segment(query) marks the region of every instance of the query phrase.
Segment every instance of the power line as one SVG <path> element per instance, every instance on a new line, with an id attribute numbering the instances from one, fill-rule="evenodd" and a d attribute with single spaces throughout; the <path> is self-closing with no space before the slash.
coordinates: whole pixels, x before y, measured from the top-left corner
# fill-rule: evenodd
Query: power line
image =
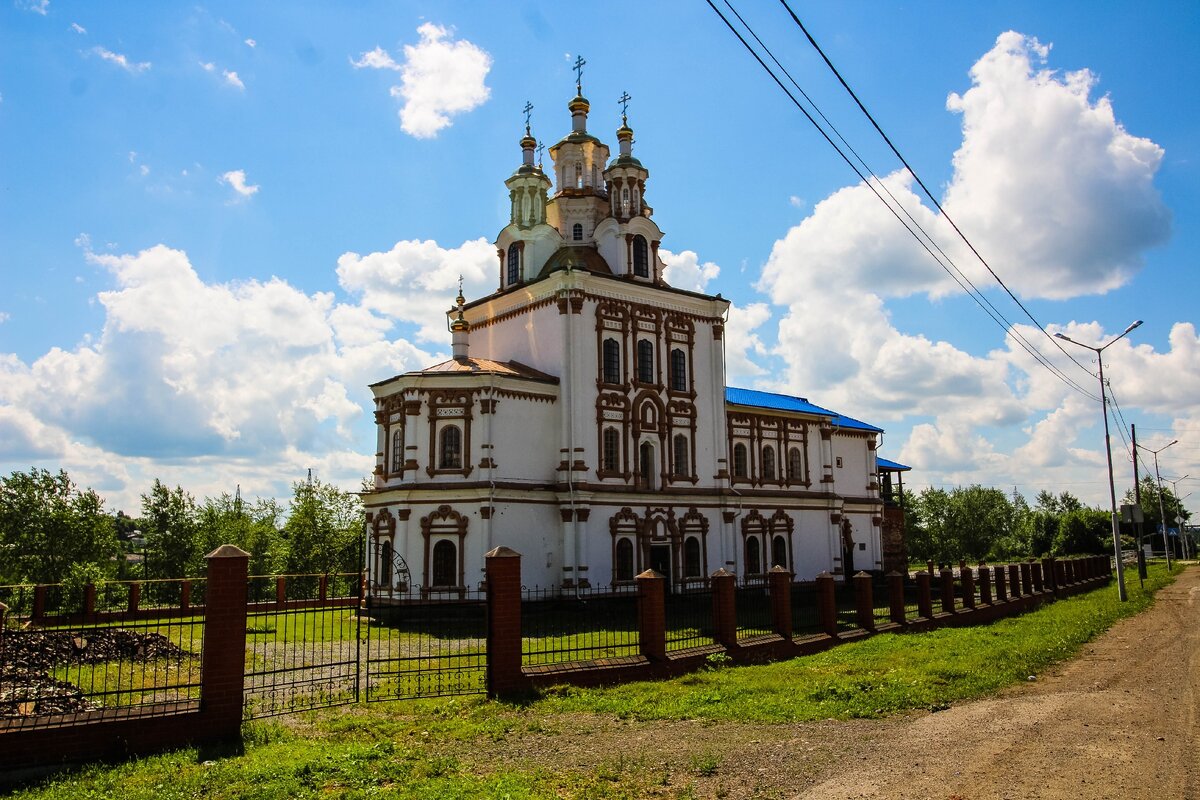
<path id="1" fill-rule="evenodd" d="M 1079 361 L 1045 330 L 1045 326 L 1039 321 L 1010 289 L 966 236 L 894 144 L 843 77 L 789 5 L 787 0 L 779 0 L 811 44 L 817 51 L 830 69 L 895 155 L 901 162 L 937 209 L 971 251 L 1001 287 L 1025 314 L 1052 343 L 1073 362 L 1082 369 L 1089 371 Z"/>
<path id="2" fill-rule="evenodd" d="M 924 229 L 895 198 L 877 176 L 847 142 L 847 147 L 911 222 L 911 226 L 904 220 L 893 206 L 885 200 L 873 184 L 783 83 L 729 20 L 711 0 L 705 0 L 710 7 L 793 103 L 874 195 L 905 228 L 916 241 L 981 309 L 1004 331 L 1012 334 L 1014 339 L 1034 360 L 1076 391 L 1094 400 L 1099 399 L 1075 382 L 1034 347 L 958 268 Z M 756 34 L 728 1 L 724 2 L 759 45 L 822 118 L 845 144 L 845 139 Z M 1074 357 L 1067 353 L 1068 357 L 1075 361 Z M 934 253 L 935 248 L 942 258 Z M 914 228 L 921 231 L 919 236 Z"/>

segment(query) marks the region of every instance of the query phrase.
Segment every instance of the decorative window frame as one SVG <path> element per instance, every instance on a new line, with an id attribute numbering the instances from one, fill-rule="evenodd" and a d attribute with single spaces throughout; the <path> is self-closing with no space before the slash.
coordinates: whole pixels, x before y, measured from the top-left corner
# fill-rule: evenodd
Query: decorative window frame
<path id="1" fill-rule="evenodd" d="M 622 581 L 618 580 L 616 569 L 617 561 L 616 546 L 617 540 L 624 537 L 632 539 L 634 564 L 632 573 L 635 577 L 643 571 L 644 555 L 642 546 L 643 532 L 643 522 L 631 508 L 626 506 L 609 518 L 609 529 L 612 542 L 611 549 L 612 579 L 613 585 L 634 585 L 634 580 Z"/>
<path id="2" fill-rule="evenodd" d="M 630 350 L 631 317 L 628 307 L 622 304 L 610 301 L 601 301 L 596 307 L 597 357 L 597 380 L 596 384 L 598 389 L 615 388 L 627 388 L 631 377 L 632 356 Z M 616 385 L 605 381 L 604 366 L 604 339 L 614 339 L 618 342 L 620 361 L 620 380 Z"/>
<path id="3" fill-rule="evenodd" d="M 429 447 L 429 464 L 425 470 L 430 478 L 439 475 L 460 475 L 464 478 L 468 477 L 474 468 L 472 461 L 471 436 L 474 400 L 472 392 L 459 390 L 433 391 L 429 397 L 428 407 Z M 462 430 L 462 441 L 461 468 L 440 468 L 440 430 L 449 425 L 459 425 Z"/>
<path id="4" fill-rule="evenodd" d="M 772 544 L 775 537 L 780 536 L 784 539 L 786 552 L 786 562 L 785 567 L 790 573 L 795 574 L 794 561 L 794 551 L 793 534 L 795 527 L 795 520 L 782 509 L 777 509 L 768 521 L 768 534 Z"/>
<path id="5" fill-rule="evenodd" d="M 423 564 L 422 597 L 456 592 L 460 599 L 465 595 L 465 542 L 468 526 L 468 517 L 456 511 L 449 505 L 441 505 L 433 512 L 421 518 L 420 527 L 424 542 Z M 456 546 L 456 553 L 458 560 L 456 585 L 448 587 L 442 586 L 432 587 L 432 551 L 437 541 L 450 538 Z"/>
<path id="6" fill-rule="evenodd" d="M 690 400 L 696 400 L 695 375 L 695 325 L 689 317 L 671 313 L 667 315 L 664 321 L 665 341 L 665 358 L 667 366 L 667 378 L 665 382 L 668 397 L 675 398 L 685 397 Z M 672 352 L 677 349 L 683 351 L 685 374 L 685 389 L 679 390 L 674 388 L 671 375 L 671 362 Z"/>
<path id="7" fill-rule="evenodd" d="M 629 462 L 629 444 L 631 440 L 631 422 L 630 401 L 625 395 L 614 392 L 604 392 L 597 398 L 596 413 L 598 453 L 596 475 L 598 479 L 616 479 L 627 481 L 632 477 Z M 606 427 L 616 427 L 619 435 L 619 471 L 607 470 L 603 462 L 603 432 Z"/>
<path id="8" fill-rule="evenodd" d="M 770 559 L 769 543 L 770 533 L 769 523 L 757 509 L 753 509 L 747 514 L 741 518 L 740 530 L 742 543 L 741 552 L 743 556 L 742 573 L 743 579 L 748 582 L 755 582 L 764 580 L 769 567 L 765 565 Z M 751 538 L 756 538 L 759 548 L 759 572 L 749 573 L 749 564 L 745 558 L 747 553 L 747 541 Z"/>

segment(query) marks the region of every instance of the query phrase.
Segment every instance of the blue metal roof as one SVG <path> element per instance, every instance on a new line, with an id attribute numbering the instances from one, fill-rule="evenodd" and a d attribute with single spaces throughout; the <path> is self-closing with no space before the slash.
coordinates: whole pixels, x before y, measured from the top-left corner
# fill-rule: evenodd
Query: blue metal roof
<path id="1" fill-rule="evenodd" d="M 779 410 L 812 414 L 829 417 L 836 417 L 836 413 L 827 409 L 814 405 L 804 398 L 768 392 L 732 387 L 725 387 L 726 402 L 741 405 Z"/>
<path id="2" fill-rule="evenodd" d="M 833 426 L 848 429 L 862 430 L 883 433 L 882 429 L 865 422 L 840 414 L 835 414 L 833 420 Z"/>
<path id="3" fill-rule="evenodd" d="M 902 471 L 911 471 L 911 467 L 877 456 L 876 455 L 877 469 L 885 471 L 901 472 Z"/>

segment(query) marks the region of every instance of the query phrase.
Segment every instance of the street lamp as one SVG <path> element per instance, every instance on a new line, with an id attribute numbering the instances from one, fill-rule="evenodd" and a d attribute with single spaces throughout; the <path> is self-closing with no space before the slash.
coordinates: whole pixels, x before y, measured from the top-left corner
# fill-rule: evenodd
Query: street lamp
<path id="1" fill-rule="evenodd" d="M 1175 479 L 1167 479 L 1172 483 L 1174 499 L 1176 503 L 1178 517 L 1182 517 L 1182 499 L 1179 494 L 1177 487 L 1178 483 L 1190 478 L 1190 473 Z M 1189 558 L 1189 550 L 1187 537 L 1184 534 L 1182 519 L 1177 519 L 1179 526 L 1179 535 L 1182 551 L 1182 556 L 1185 560 Z"/>
<path id="2" fill-rule="evenodd" d="M 1178 440 L 1174 440 L 1156 450 L 1143 447 L 1140 449 L 1147 450 L 1153 454 L 1154 458 L 1156 477 L 1158 488 L 1158 498 L 1160 513 L 1160 520 L 1165 554 L 1168 571 L 1171 566 L 1171 560 L 1169 543 L 1167 535 L 1167 529 L 1162 494 L 1162 479 L 1159 471 L 1158 458 L 1158 454 L 1178 442 Z"/>
<path id="3" fill-rule="evenodd" d="M 1141 325 L 1143 320 L 1137 320 L 1126 328 L 1121 334 L 1102 346 L 1095 347 L 1078 342 L 1060 332 L 1054 334 L 1058 338 L 1092 351 L 1096 354 L 1099 365 L 1099 378 L 1101 393 L 1102 414 L 1104 419 L 1105 443 L 1110 491 L 1112 533 L 1117 575 L 1119 600 L 1123 602 L 1127 599 L 1123 570 L 1123 560 L 1121 548 L 1111 449 L 1106 397 L 1103 370 L 1102 351 L 1116 342 Z"/>

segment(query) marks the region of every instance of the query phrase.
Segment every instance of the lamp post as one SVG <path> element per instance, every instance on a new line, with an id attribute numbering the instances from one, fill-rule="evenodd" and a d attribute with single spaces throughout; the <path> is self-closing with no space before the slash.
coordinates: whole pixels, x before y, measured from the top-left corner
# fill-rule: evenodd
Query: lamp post
<path id="1" fill-rule="evenodd" d="M 1124 579 L 1117 506 L 1116 500 L 1106 396 L 1103 369 L 1102 351 L 1115 343 L 1142 324 L 1142 320 L 1137 320 L 1126 328 L 1121 334 L 1102 346 L 1095 347 L 1078 342 L 1060 332 L 1053 334 L 1058 338 L 1092 351 L 1096 354 L 1099 366 L 1099 378 L 1101 393 L 1101 402 L 1105 433 L 1105 444 L 1110 492 L 1112 537 L 1118 583 L 1118 599 L 1123 602 L 1127 600 L 1127 594 Z"/>
<path id="2" fill-rule="evenodd" d="M 1162 479 L 1159 471 L 1158 458 L 1158 454 L 1178 442 L 1178 440 L 1174 440 L 1160 448 L 1153 450 L 1149 448 L 1141 448 L 1152 453 L 1154 457 L 1155 469 L 1158 491 L 1158 501 L 1160 513 L 1160 519 L 1164 549 L 1168 570 L 1170 570 L 1171 564 L 1171 559 L 1163 501 L 1162 496 Z"/>
<path id="3" fill-rule="evenodd" d="M 1172 484 L 1177 516 L 1182 517 L 1183 508 L 1182 503 L 1183 498 L 1179 495 L 1177 487 L 1178 483 L 1190 478 L 1190 473 L 1175 479 L 1168 479 Z M 1184 533 L 1182 521 L 1177 519 L 1179 526 L 1179 536 L 1181 544 L 1182 558 L 1186 559 L 1190 558 L 1189 551 L 1188 540 Z"/>

